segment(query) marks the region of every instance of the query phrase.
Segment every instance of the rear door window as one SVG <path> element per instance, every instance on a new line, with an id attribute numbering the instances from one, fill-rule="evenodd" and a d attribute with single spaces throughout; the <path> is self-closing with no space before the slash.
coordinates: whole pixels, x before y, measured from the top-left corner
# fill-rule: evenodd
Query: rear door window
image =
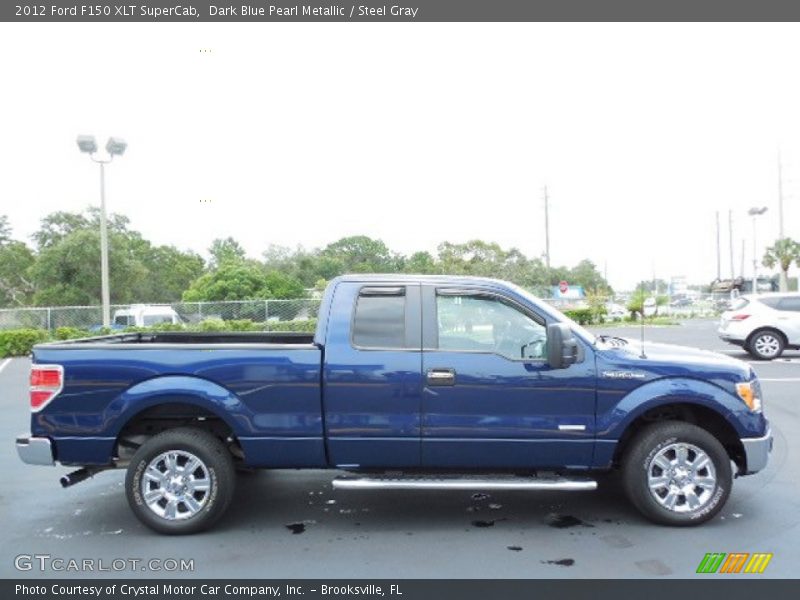
<path id="1" fill-rule="evenodd" d="M 769 307 L 774 309 L 778 308 L 778 306 L 780 299 L 776 297 L 766 297 L 758 299 L 761 303 Z"/>
<path id="2" fill-rule="evenodd" d="M 785 311 L 800 312 L 800 297 L 785 297 L 781 298 L 777 306 L 777 310 Z"/>
<path id="3" fill-rule="evenodd" d="M 397 288 L 364 288 L 359 295 L 356 305 L 353 323 L 353 344 L 360 348 L 383 348 L 392 349 L 409 347 L 406 341 L 406 296 L 404 287 Z"/>

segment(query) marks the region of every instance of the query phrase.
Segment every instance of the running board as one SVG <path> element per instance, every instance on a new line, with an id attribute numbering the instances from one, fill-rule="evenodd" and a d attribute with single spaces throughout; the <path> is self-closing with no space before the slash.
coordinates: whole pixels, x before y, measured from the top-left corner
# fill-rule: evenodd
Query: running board
<path id="1" fill-rule="evenodd" d="M 354 490 L 388 489 L 411 490 L 544 490 L 569 491 L 588 491 L 597 489 L 597 481 L 587 478 L 542 477 L 471 478 L 467 477 L 450 478 L 444 477 L 402 477 L 377 476 L 373 477 L 337 477 L 332 480 L 333 489 Z"/>

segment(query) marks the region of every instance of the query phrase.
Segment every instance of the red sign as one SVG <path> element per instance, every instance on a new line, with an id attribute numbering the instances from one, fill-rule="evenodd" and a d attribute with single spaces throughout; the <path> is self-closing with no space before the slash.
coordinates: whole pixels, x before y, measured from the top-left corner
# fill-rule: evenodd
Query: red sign
<path id="1" fill-rule="evenodd" d="M 569 289 L 567 281 L 563 280 L 559 282 L 559 291 L 563 294 L 567 293 L 568 289 Z"/>

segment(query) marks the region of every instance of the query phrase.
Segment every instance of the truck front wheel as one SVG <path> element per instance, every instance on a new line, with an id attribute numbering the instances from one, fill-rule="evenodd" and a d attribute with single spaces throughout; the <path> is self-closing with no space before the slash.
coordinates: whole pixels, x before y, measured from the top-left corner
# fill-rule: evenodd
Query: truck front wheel
<path id="1" fill-rule="evenodd" d="M 721 510 L 729 495 L 732 483 L 732 473 L 730 459 L 725 449 L 715 437 L 705 430 L 689 423 L 674 421 L 665 421 L 652 424 L 641 430 L 628 447 L 622 470 L 623 485 L 630 500 L 643 515 L 656 523 L 675 526 L 688 526 L 700 524 L 711 519 Z"/>
<path id="2" fill-rule="evenodd" d="M 195 533 L 208 528 L 222 516 L 232 499 L 235 480 L 235 472 L 232 458 L 222 441 L 206 431 L 192 428 L 178 428 L 157 434 L 144 443 L 135 453 L 127 470 L 126 483 L 126 495 L 133 512 L 141 522 L 157 532 L 168 534 L 186 534 Z"/>

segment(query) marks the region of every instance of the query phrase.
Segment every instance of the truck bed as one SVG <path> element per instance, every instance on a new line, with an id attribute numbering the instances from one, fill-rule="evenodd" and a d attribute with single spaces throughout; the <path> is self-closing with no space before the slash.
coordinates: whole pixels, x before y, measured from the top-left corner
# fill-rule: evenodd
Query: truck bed
<path id="1" fill-rule="evenodd" d="M 47 346 L 84 346 L 88 344 L 198 344 L 204 345 L 237 344 L 312 345 L 314 333 L 276 332 L 185 332 L 177 331 L 171 332 L 124 333 L 55 342 Z"/>
<path id="2" fill-rule="evenodd" d="M 321 375 L 322 349 L 313 343 L 313 334 L 270 332 L 150 332 L 121 334 L 36 345 L 33 351 L 33 363 L 62 366 L 64 374 L 64 387 L 52 403 L 33 415 L 31 430 L 34 435 L 48 436 L 56 442 L 58 460 L 65 464 L 87 465 L 109 460 L 123 425 L 149 410 L 170 411 L 184 407 L 223 419 L 244 449 L 246 463 L 252 466 L 325 467 L 321 402 Z"/>

